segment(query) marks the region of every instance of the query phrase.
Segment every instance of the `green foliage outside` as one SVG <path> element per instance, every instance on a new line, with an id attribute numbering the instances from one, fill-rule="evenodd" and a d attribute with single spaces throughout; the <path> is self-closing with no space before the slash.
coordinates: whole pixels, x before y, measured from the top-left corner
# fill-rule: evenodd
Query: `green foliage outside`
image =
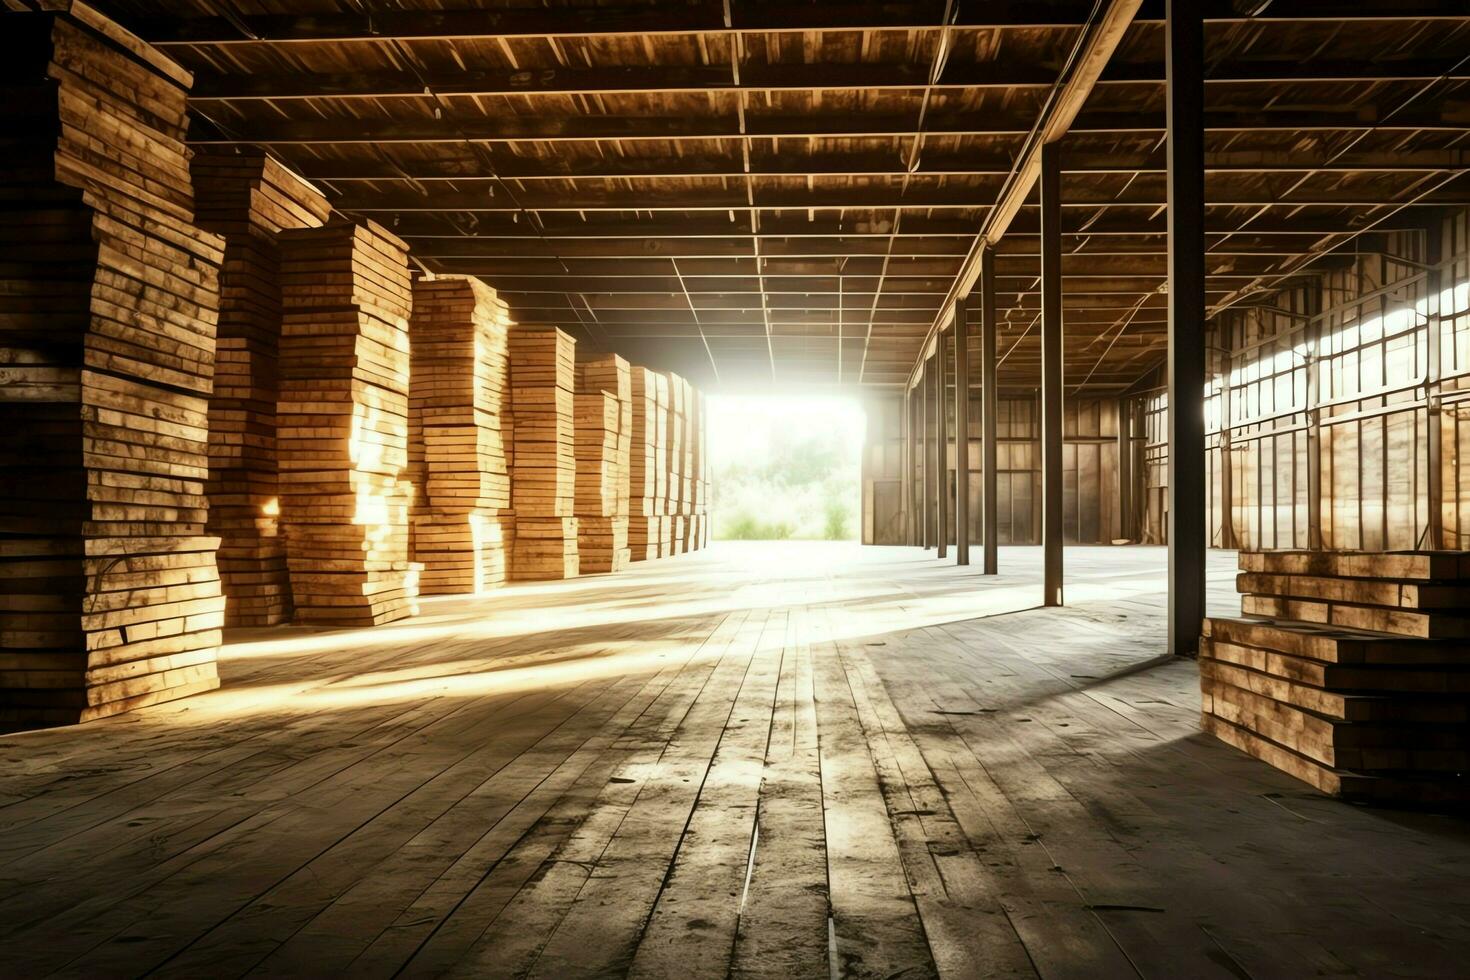
<path id="1" fill-rule="evenodd" d="M 761 457 L 714 461 L 711 492 L 712 534 L 718 540 L 855 540 L 860 489 L 859 449 L 852 440 L 831 432 L 799 432 L 789 419 L 751 419 L 750 424 L 770 427 L 765 441 L 769 451 L 748 455 Z"/>

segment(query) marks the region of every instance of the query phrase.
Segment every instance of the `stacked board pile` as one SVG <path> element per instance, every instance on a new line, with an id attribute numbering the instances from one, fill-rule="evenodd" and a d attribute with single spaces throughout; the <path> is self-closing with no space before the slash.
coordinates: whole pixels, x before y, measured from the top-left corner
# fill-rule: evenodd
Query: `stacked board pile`
<path id="1" fill-rule="evenodd" d="M 412 488 L 402 477 L 407 461 L 410 354 L 408 324 L 412 295 L 405 244 L 378 226 L 340 221 L 319 228 L 287 230 L 280 233 L 283 316 L 278 413 L 278 443 L 282 523 L 286 531 L 288 563 L 297 622 L 342 626 L 378 625 L 413 613 L 417 594 L 416 570 L 409 562 L 407 514 Z"/>
<path id="2" fill-rule="evenodd" d="M 1359 553 L 1259 552 L 1241 554 L 1238 585 L 1246 618 L 1207 618 L 1200 650 L 1203 726 L 1217 737 L 1330 794 L 1357 800 L 1413 805 L 1470 803 L 1470 785 L 1463 776 L 1470 762 L 1470 554 L 1442 552 Z"/>
<path id="3" fill-rule="evenodd" d="M 577 521 L 575 517 L 575 340 L 558 329 L 512 328 L 509 341 L 513 415 L 512 502 L 516 521 L 511 569 L 513 579 L 542 580 L 575 577 L 579 572 Z"/>
<path id="4" fill-rule="evenodd" d="M 506 305 L 492 289 L 475 278 L 419 279 L 413 286 L 411 396 L 410 401 L 411 468 L 416 489 L 412 520 L 413 560 L 423 566 L 420 583 L 423 594 L 478 594 L 507 581 L 509 545 L 514 536 L 509 471 L 505 441 L 510 405 L 508 337 L 511 323 Z"/>
<path id="5" fill-rule="evenodd" d="M 626 360 L 611 353 L 578 363 L 579 378 L 575 422 L 576 452 L 576 489 L 575 508 L 578 521 L 578 544 L 581 572 L 614 572 L 626 567 L 630 560 L 628 540 L 630 492 L 629 456 L 632 432 L 631 370 Z"/>
<path id="6" fill-rule="evenodd" d="M 4 175 L 0 180 L 0 357 L 5 364 L 0 392 L 0 636 L 0 727 L 14 729 L 91 719 L 217 687 L 216 659 L 224 606 L 215 563 L 218 538 L 206 535 L 209 398 L 213 376 L 222 239 L 197 227 L 184 139 L 189 75 L 166 57 L 81 6 L 76 13 L 6 13 L 7 59 L 0 69 L 0 86 L 9 120 Z"/>
<path id="7" fill-rule="evenodd" d="M 331 211 L 323 195 L 260 150 L 247 147 L 235 152 L 203 152 L 191 164 L 199 225 L 225 237 L 224 260 L 220 275 L 220 309 L 213 394 L 209 404 L 209 533 L 219 536 L 218 566 L 226 598 L 225 626 L 266 626 L 289 619 L 291 604 L 284 540 L 278 528 L 279 498 L 276 446 L 276 411 L 281 311 L 277 233 L 288 228 L 320 227 Z"/>
<path id="8" fill-rule="evenodd" d="M 634 366 L 631 370 L 631 433 L 629 457 L 630 465 L 629 545 L 632 561 L 641 561 L 661 557 L 660 544 L 662 523 L 660 486 L 666 486 L 666 461 L 660 451 L 663 441 L 659 434 L 662 427 L 657 398 L 657 381 L 661 376 L 646 368 Z"/>
<path id="9" fill-rule="evenodd" d="M 686 520 L 684 493 L 685 485 L 685 469 L 686 422 L 685 399 L 688 384 L 679 376 L 671 373 L 667 375 L 668 403 L 666 408 L 667 428 L 666 451 L 667 455 L 668 487 L 665 509 L 668 543 L 664 554 L 675 555 L 684 552 Z"/>
<path id="10" fill-rule="evenodd" d="M 670 467 L 671 459 L 669 447 L 673 433 L 672 420 L 672 393 L 669 374 L 656 374 L 654 379 L 657 422 L 655 432 L 655 448 L 657 457 L 654 512 L 659 517 L 656 528 L 651 525 L 650 531 L 657 534 L 652 539 L 654 546 L 654 557 L 669 557 L 672 553 L 672 528 L 670 494 L 674 488 Z"/>
<path id="11" fill-rule="evenodd" d="M 692 479 L 690 495 L 691 503 L 691 515 L 690 546 L 693 551 L 708 546 L 708 480 L 706 442 L 706 404 L 703 392 L 694 392 L 690 425 L 691 441 L 690 461 Z"/>

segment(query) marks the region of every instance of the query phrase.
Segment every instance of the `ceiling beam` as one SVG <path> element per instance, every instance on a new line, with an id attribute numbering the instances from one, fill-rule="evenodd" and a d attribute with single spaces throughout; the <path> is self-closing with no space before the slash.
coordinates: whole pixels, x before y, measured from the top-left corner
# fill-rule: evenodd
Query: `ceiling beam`
<path id="1" fill-rule="evenodd" d="M 1140 0 L 1110 0 L 1107 7 L 1084 30 L 1058 82 L 1053 98 L 1044 104 L 1002 190 L 995 208 L 988 212 L 963 261 L 949 295 L 934 320 L 909 377 L 913 385 L 928 348 L 953 315 L 959 298 L 968 296 L 980 274 L 980 260 L 986 248 L 1001 240 L 1010 225 L 1035 190 L 1040 176 L 1042 148 L 1062 138 L 1071 129 L 1078 126 L 1081 110 L 1141 8 Z"/>
<path id="2" fill-rule="evenodd" d="M 725 65 L 612 66 L 408 72 L 401 71 L 250 73 L 211 71 L 197 73 L 188 99 L 194 103 L 266 100 L 540 96 L 840 90 L 845 91 L 917 90 L 926 87 L 929 70 L 919 63 L 900 62 L 841 64 L 741 64 L 738 81 Z M 1464 80 L 1470 73 L 1460 63 L 1448 60 L 1400 58 L 1370 61 L 1275 61 L 1255 59 L 1213 66 L 1206 83 L 1217 85 Z M 948 62 L 934 89 L 1048 89 L 1055 81 L 1055 72 L 1033 62 Z M 1097 86 L 1163 85 L 1163 63 L 1131 63 L 1108 66 Z"/>
<path id="3" fill-rule="evenodd" d="M 589 159 L 565 157 L 536 158 L 491 152 L 494 169 L 491 173 L 480 156 L 410 161 L 389 159 L 325 160 L 310 158 L 294 161 L 293 168 L 308 180 L 330 183 L 399 181 L 428 183 L 442 181 L 457 182 L 567 180 L 744 178 L 747 174 L 738 155 L 695 154 L 663 158 L 602 156 Z M 1207 173 L 1272 173 L 1295 172 L 1348 173 L 1422 173 L 1470 168 L 1470 149 L 1405 149 L 1400 152 L 1381 153 L 1359 152 L 1332 159 L 1321 154 L 1287 150 L 1265 151 L 1218 151 L 1207 155 Z M 783 151 L 782 155 L 753 156 L 749 177 L 826 176 L 900 176 L 907 172 L 905 161 L 896 153 L 807 154 Z M 1162 156 L 1069 150 L 1063 163 L 1063 174 L 1114 173 L 1164 173 Z M 992 153 L 925 153 L 914 175 L 1009 175 L 1011 158 Z"/>
<path id="4" fill-rule="evenodd" d="M 272 146 L 305 145 L 514 143 L 615 140 L 657 141 L 831 138 L 913 137 L 920 134 L 912 114 L 890 115 L 855 113 L 827 116 L 792 113 L 773 115 L 746 114 L 744 133 L 734 113 L 688 118 L 676 115 L 638 116 L 603 115 L 459 116 L 452 118 L 380 119 L 254 119 L 229 122 L 227 132 L 196 116 L 188 138 L 193 145 L 230 145 L 244 142 Z M 1354 111 L 1271 110 L 1256 112 L 1215 111 L 1206 115 L 1206 130 L 1218 132 L 1463 132 L 1464 123 L 1435 108 L 1377 122 Z M 924 123 L 924 136 L 1026 137 L 1033 123 L 1021 117 L 989 113 L 960 113 L 934 117 Z M 1096 112 L 1078 116 L 1069 128 L 1072 132 L 1114 134 L 1159 134 L 1164 128 L 1162 112 Z"/>
<path id="5" fill-rule="evenodd" d="M 337 196 L 332 202 L 339 210 L 367 214 L 428 212 L 457 214 L 545 212 L 555 213 L 758 212 L 762 211 L 983 209 L 1000 206 L 995 188 L 953 186 L 905 189 L 897 185 L 890 187 L 845 187 L 747 193 L 740 189 L 700 189 L 669 192 L 576 193 L 551 190 L 520 191 L 514 197 L 467 191 L 441 191 L 419 194 L 397 190 L 380 192 L 358 191 Z M 1206 190 L 1209 207 L 1294 208 L 1310 206 L 1371 208 L 1393 203 L 1397 188 L 1301 187 L 1284 196 L 1268 188 Z M 1064 187 L 1062 208 L 1159 208 L 1165 205 L 1161 189 L 1139 180 L 1120 193 L 1074 183 Z M 1417 202 L 1421 207 L 1470 204 L 1470 192 L 1447 190 Z M 1036 202 L 1023 200 L 1012 205 L 1012 218 L 1023 208 L 1036 208 Z"/>
<path id="6" fill-rule="evenodd" d="M 584 6 L 544 10 L 531 8 L 512 10 L 376 10 L 370 13 L 263 14 L 222 17 L 139 17 L 128 19 L 128 27 L 156 46 L 359 42 L 582 37 L 835 31 L 940 31 L 931 3 L 890 1 L 880 4 L 788 4 L 776 2 L 733 4 L 731 23 L 726 22 L 719 5 Z M 1240 12 L 1227 0 L 1204 3 L 1207 22 L 1222 23 L 1305 21 L 1391 21 L 1464 18 L 1462 4 L 1419 0 L 1271 4 L 1257 18 Z M 997 0 L 962 8 L 954 26 L 961 29 L 1022 29 L 1072 28 L 1084 23 L 1093 5 L 1085 0 L 1041 4 L 1022 0 Z M 1146 18 L 1151 21 L 1162 20 L 1162 3 L 1150 3 Z"/>
<path id="7" fill-rule="evenodd" d="M 588 221 L 547 212 L 538 229 L 503 215 L 479 215 L 460 223 L 434 213 L 404 213 L 392 230 L 404 240 L 428 242 L 461 242 L 467 239 L 519 241 L 617 241 L 660 239 L 688 240 L 746 238 L 752 235 L 749 219 L 743 214 L 736 220 L 705 215 L 647 220 Z M 1262 217 L 1243 227 L 1238 216 L 1222 212 L 1208 216 L 1207 231 L 1214 235 L 1244 236 L 1248 239 L 1315 238 L 1352 229 L 1353 222 L 1339 217 L 1304 214 Z M 766 216 L 757 235 L 764 239 L 887 237 L 894 232 L 891 218 L 808 218 L 804 216 Z M 1132 247 L 1116 239 L 1152 239 L 1153 247 L 1163 250 L 1165 229 L 1161 218 L 1109 215 L 1093 221 L 1085 214 L 1064 215 L 1064 237 L 1087 238 L 1089 248 L 1107 249 Z M 896 234 L 901 238 L 973 238 L 974 221 L 908 215 Z M 1038 237 L 1033 218 L 1023 213 L 1003 241 Z M 1035 251 L 1034 243 L 996 245 L 999 250 Z"/>

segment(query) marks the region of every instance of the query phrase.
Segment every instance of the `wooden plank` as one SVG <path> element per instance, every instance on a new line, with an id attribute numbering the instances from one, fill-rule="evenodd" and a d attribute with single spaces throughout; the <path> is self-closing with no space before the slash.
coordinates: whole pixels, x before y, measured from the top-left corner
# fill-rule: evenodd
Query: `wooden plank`
<path id="1" fill-rule="evenodd" d="M 738 912 L 739 920 L 729 968 L 731 977 L 830 976 L 828 953 L 828 880 L 809 612 L 803 605 L 789 609 L 785 643 L 762 780 L 749 869 Z"/>
<path id="2" fill-rule="evenodd" d="M 888 809 L 884 802 L 874 762 L 859 720 L 853 692 L 842 669 L 830 622 L 812 635 L 818 724 L 823 736 L 819 743 L 826 828 L 831 915 L 833 969 L 844 976 L 885 977 L 901 973 L 916 977 L 939 975 L 923 929 Z"/>

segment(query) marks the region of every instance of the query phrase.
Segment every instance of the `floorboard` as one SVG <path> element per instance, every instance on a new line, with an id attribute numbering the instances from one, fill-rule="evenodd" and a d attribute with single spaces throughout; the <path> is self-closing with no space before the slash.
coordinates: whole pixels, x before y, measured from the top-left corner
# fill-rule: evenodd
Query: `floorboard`
<path id="1" fill-rule="evenodd" d="M 1195 665 L 1163 657 L 1163 550 L 1068 548 L 1066 607 L 1039 609 L 1039 550 L 1002 549 L 1000 577 L 957 568 L 918 550 L 784 542 L 728 545 L 611 575 L 508 588 L 484 599 L 429 599 L 418 617 L 375 630 L 268 629 L 229 634 L 219 691 L 78 727 L 0 737 L 0 962 L 15 976 L 978 977 L 1457 975 L 1470 952 L 1470 827 L 1457 818 L 1350 806 L 1333 801 L 1200 733 Z M 1211 612 L 1237 612 L 1231 553 L 1210 554 Z"/>

